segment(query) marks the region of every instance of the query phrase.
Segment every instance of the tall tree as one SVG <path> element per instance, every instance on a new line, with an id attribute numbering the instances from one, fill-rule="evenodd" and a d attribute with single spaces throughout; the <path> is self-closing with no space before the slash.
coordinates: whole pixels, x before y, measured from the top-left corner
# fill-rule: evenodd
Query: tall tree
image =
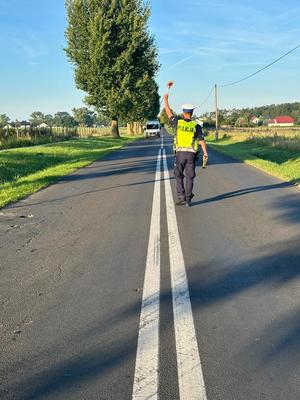
<path id="1" fill-rule="evenodd" d="M 10 119 L 6 114 L 1 114 L 0 117 L 0 127 L 2 128 L 4 127 L 9 123 Z"/>
<path id="2" fill-rule="evenodd" d="M 50 127 L 52 127 L 54 124 L 54 118 L 51 114 L 47 114 L 46 116 L 45 114 L 45 123 Z"/>
<path id="3" fill-rule="evenodd" d="M 36 111 L 32 113 L 30 117 L 30 121 L 32 125 L 33 126 L 37 126 L 45 122 L 45 116 L 42 112 L 38 111 Z"/>
<path id="4" fill-rule="evenodd" d="M 75 80 L 78 88 L 87 93 L 86 102 L 97 109 L 105 110 L 106 115 L 112 119 L 112 132 L 113 136 L 119 136 L 118 123 L 118 118 L 129 119 L 143 119 L 146 108 L 155 108 L 153 104 L 149 107 L 146 101 L 146 94 L 150 84 L 152 93 L 154 86 L 154 78 L 158 70 L 157 51 L 154 39 L 148 32 L 148 21 L 150 14 L 149 5 L 145 5 L 142 0 L 66 0 L 68 20 L 68 26 L 66 31 L 67 45 L 66 52 L 75 69 Z M 156 102 L 156 97 L 151 95 L 152 101 Z"/>
<path id="5" fill-rule="evenodd" d="M 75 119 L 79 125 L 84 126 L 92 127 L 95 124 L 96 120 L 96 113 L 86 107 L 81 107 L 83 108 L 73 108 L 73 114 Z"/>
<path id="6" fill-rule="evenodd" d="M 70 128 L 74 127 L 78 125 L 73 116 L 72 116 L 67 112 L 57 112 L 54 116 L 54 120 L 53 121 L 55 126 L 62 127 Z"/>

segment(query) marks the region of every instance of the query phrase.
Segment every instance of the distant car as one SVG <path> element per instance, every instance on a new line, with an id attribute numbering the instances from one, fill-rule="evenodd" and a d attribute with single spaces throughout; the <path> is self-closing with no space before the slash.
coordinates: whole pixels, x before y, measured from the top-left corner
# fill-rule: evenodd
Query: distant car
<path id="1" fill-rule="evenodd" d="M 146 138 L 152 137 L 153 136 L 160 137 L 160 133 L 161 127 L 160 122 L 157 120 L 148 120 L 144 128 L 144 134 Z"/>

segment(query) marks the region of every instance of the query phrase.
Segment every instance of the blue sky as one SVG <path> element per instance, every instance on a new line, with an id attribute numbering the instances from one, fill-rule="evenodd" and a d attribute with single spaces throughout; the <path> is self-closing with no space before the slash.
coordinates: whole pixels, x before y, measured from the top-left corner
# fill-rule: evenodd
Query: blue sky
<path id="1" fill-rule="evenodd" d="M 200 105 L 214 83 L 220 84 L 230 82 L 253 72 L 300 43 L 300 5 L 298 0 L 249 1 L 189 0 L 182 2 L 171 0 L 152 0 L 152 15 L 150 23 L 151 32 L 155 34 L 162 66 L 158 79 L 162 93 L 167 80 L 172 79 L 176 82 L 171 97 L 171 102 L 177 112 L 182 102 L 191 102 Z M 63 0 L 0 0 L 0 113 L 6 113 L 12 118 L 28 118 L 32 111 L 40 110 L 46 113 L 53 113 L 57 111 L 69 111 L 74 107 L 81 106 L 84 95 L 75 88 L 72 69 L 63 51 L 64 44 L 65 12 Z M 299 101 L 300 85 L 299 73 L 300 49 L 266 71 L 247 81 L 236 86 L 222 89 L 220 93 L 220 106 L 228 108 L 295 101 Z M 212 98 L 198 112 L 212 110 Z"/>

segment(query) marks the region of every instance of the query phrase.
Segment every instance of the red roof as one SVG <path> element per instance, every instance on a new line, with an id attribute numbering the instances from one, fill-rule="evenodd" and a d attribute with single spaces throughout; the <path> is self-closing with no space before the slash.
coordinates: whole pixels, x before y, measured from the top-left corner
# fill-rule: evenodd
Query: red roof
<path id="1" fill-rule="evenodd" d="M 289 116 L 279 116 L 275 118 L 270 122 L 279 124 L 286 123 L 293 123 L 295 122 L 293 118 Z"/>

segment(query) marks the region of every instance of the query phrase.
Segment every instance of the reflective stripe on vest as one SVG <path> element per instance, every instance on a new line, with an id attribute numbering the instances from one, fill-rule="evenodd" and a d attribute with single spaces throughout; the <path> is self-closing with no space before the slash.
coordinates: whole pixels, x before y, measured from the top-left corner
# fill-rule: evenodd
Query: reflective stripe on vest
<path id="1" fill-rule="evenodd" d="M 196 129 L 197 123 L 194 121 L 192 121 L 178 120 L 177 130 L 176 137 L 176 148 L 189 148 L 195 151 L 197 151 L 198 147 L 198 142 L 196 138 L 195 140 L 196 134 Z"/>

